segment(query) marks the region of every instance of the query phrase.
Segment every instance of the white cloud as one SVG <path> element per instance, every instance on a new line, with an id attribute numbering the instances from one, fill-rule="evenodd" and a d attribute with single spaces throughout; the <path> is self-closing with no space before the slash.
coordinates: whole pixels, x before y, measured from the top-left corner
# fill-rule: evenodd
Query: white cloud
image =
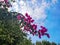
<path id="1" fill-rule="evenodd" d="M 44 19 L 48 16 L 45 14 L 45 8 L 47 7 L 47 3 L 45 2 L 41 3 L 40 7 L 39 5 L 38 7 L 37 2 L 36 4 L 32 4 L 33 6 L 32 8 L 29 3 L 25 2 L 22 0 L 19 2 L 19 6 L 18 8 L 18 3 L 14 2 L 16 3 L 12 3 L 13 7 L 13 9 L 14 11 L 22 13 L 23 15 L 27 12 L 33 19 L 38 20 L 40 19 L 40 21 L 46 20 Z M 32 1 L 35 2 L 36 2 L 36 0 Z M 33 10 L 33 8 L 34 8 L 34 9 Z M 36 20 L 36 22 L 37 22 L 37 21 Z"/>
<path id="2" fill-rule="evenodd" d="M 42 18 L 42 19 L 46 18 L 45 11 L 46 6 L 47 8 L 47 4 L 44 2 L 40 5 L 42 6 L 40 6 L 33 4 L 35 8 L 34 7 L 34 11 L 32 6 L 31 8 L 29 5 L 29 2 L 28 4 L 23 1 L 20 2 L 20 7 L 21 11 L 20 12 L 24 14 L 27 12 L 34 18 L 37 19 L 37 20 Z"/>
<path id="3" fill-rule="evenodd" d="M 13 3 L 12 4 L 13 7 L 12 7 L 14 11 L 18 12 L 19 8 L 18 10 L 18 4 L 15 2 Z"/>
<path id="4" fill-rule="evenodd" d="M 32 17 L 36 20 L 40 20 L 40 22 L 44 21 L 45 20 L 47 16 L 45 12 L 45 9 L 49 7 L 50 5 L 50 3 L 47 3 L 46 0 L 41 0 L 41 3 L 40 3 L 36 0 L 26 1 L 21 0 L 19 1 L 18 1 L 14 3 L 12 3 L 13 7 L 13 9 L 14 11 L 22 13 L 24 15 L 26 12 Z M 51 4 L 52 3 L 56 3 L 57 0 L 52 0 Z M 39 4 L 37 4 L 38 2 Z"/>

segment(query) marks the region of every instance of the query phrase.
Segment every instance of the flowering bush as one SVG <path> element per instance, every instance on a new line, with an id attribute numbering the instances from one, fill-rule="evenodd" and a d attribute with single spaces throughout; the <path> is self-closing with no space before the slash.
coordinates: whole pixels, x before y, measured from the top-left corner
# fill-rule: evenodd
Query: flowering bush
<path id="1" fill-rule="evenodd" d="M 25 15 L 26 16 L 23 16 L 20 14 L 17 15 L 17 19 L 19 20 L 23 20 L 22 23 L 23 24 L 21 28 L 24 27 L 23 31 L 25 31 L 30 32 L 33 36 L 38 34 L 39 38 L 42 38 L 40 37 L 45 35 L 49 38 L 50 38 L 49 34 L 45 32 L 47 32 L 47 30 L 44 26 L 40 26 L 41 29 L 37 30 L 37 25 L 35 24 L 31 24 L 35 21 L 32 19 L 33 18 L 29 16 L 27 12 Z"/>
<path id="2" fill-rule="evenodd" d="M 33 36 L 38 34 L 39 38 L 42 38 L 40 37 L 45 35 L 49 38 L 50 38 L 49 34 L 45 32 L 47 32 L 47 30 L 44 26 L 40 26 L 41 29 L 37 30 L 37 25 L 35 24 L 31 24 L 35 21 L 32 19 L 33 18 L 29 16 L 27 12 L 25 15 L 26 16 L 24 16 L 19 13 L 17 14 L 17 18 L 20 22 L 21 19 L 20 25 L 21 24 L 23 25 L 19 27 L 21 28 L 24 27 L 23 31 L 31 32 L 29 33 L 33 35 Z M 9 7 L 11 6 L 8 1 L 9 0 L 4 0 L 8 8 Z"/>

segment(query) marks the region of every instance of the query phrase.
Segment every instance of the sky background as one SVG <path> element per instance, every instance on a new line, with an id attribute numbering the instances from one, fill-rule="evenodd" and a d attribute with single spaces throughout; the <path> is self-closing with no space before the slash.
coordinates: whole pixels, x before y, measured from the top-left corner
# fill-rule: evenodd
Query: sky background
<path id="1" fill-rule="evenodd" d="M 8 11 L 13 11 L 18 12 L 23 14 L 23 16 L 26 12 L 35 20 L 34 24 L 35 22 L 38 26 L 38 28 L 39 30 L 39 26 L 43 25 L 44 26 L 48 29 L 48 33 L 50 34 L 50 38 L 48 38 L 45 36 L 44 36 L 40 39 L 36 36 L 29 35 L 29 37 L 33 37 L 31 38 L 33 43 L 37 42 L 35 41 L 47 40 L 53 42 L 60 43 L 60 0 L 14 0 L 17 2 L 12 3 L 14 2 L 11 2 L 12 6 L 13 7 L 10 7 Z M 9 1 L 10 1 L 11 0 L 9 0 Z"/>

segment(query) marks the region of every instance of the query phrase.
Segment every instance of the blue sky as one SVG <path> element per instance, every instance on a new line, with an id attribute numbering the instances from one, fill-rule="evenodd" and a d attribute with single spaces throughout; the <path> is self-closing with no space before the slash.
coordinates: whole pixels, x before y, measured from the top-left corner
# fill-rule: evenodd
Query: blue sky
<path id="1" fill-rule="evenodd" d="M 58 3 L 53 6 L 50 7 L 50 9 L 47 9 L 46 14 L 47 14 L 47 18 L 45 22 L 45 26 L 47 27 L 51 37 L 49 40 L 52 41 L 59 43 L 60 43 L 60 4 L 59 6 L 60 2 L 58 0 Z"/>
<path id="2" fill-rule="evenodd" d="M 49 39 L 45 36 L 44 36 L 40 39 L 36 36 L 33 37 L 32 35 L 28 36 L 31 37 L 33 43 L 34 42 L 35 44 L 36 41 L 47 40 L 51 41 L 52 42 L 60 43 L 60 35 L 59 37 L 60 33 L 60 0 L 20 0 L 20 2 L 17 0 L 16 1 L 14 4 L 13 2 L 11 3 L 13 6 L 14 7 L 10 7 L 9 10 L 9 11 L 13 11 L 12 10 L 16 12 L 18 12 L 24 14 L 27 12 L 34 20 L 35 18 L 35 23 L 39 25 L 37 26 L 41 25 L 45 26 L 48 30 L 49 35 L 50 33 L 50 38 Z"/>
<path id="3" fill-rule="evenodd" d="M 47 17 L 45 21 L 44 20 L 44 25 L 48 30 L 49 35 L 50 33 L 50 39 L 46 38 L 48 37 L 42 37 L 40 40 L 39 38 L 35 36 L 32 38 L 33 42 L 38 41 L 44 40 L 48 40 L 52 42 L 60 43 L 60 4 L 59 6 L 60 2 L 58 1 L 57 3 L 52 5 L 48 8 L 46 8 L 46 11 L 45 9 Z"/>

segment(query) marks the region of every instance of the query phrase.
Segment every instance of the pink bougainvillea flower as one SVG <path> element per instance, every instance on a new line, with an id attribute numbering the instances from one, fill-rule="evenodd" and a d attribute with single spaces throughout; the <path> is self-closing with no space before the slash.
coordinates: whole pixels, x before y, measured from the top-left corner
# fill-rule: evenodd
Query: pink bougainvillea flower
<path id="1" fill-rule="evenodd" d="M 33 18 L 29 16 L 29 17 L 26 18 L 30 20 Z"/>
<path id="2" fill-rule="evenodd" d="M 42 36 L 44 35 L 45 31 L 41 29 L 40 28 L 40 32 Z"/>
<path id="3" fill-rule="evenodd" d="M 26 25 L 25 27 L 24 25 L 24 30 L 29 30 Z"/>
<path id="4" fill-rule="evenodd" d="M 39 29 L 38 32 L 39 32 L 41 36 L 43 36 L 45 32 L 43 30 Z"/>
<path id="5" fill-rule="evenodd" d="M 24 26 L 24 30 L 31 32 L 30 28 L 28 26 Z"/>
<path id="6" fill-rule="evenodd" d="M 20 20 L 25 18 L 22 14 L 18 13 L 17 15 L 17 19 Z"/>
<path id="7" fill-rule="evenodd" d="M 27 12 L 25 15 L 26 16 L 28 20 L 32 19 L 28 14 Z"/>
<path id="8" fill-rule="evenodd" d="M 7 2 L 8 4 L 8 0 L 4 0 L 6 4 Z"/>
<path id="9" fill-rule="evenodd" d="M 29 16 L 27 12 L 25 15 L 27 18 L 25 18 L 25 21 L 30 24 L 34 22 L 34 19 L 33 21 L 32 17 Z"/>
<path id="10" fill-rule="evenodd" d="M 43 29 L 40 29 L 44 32 L 47 32 L 47 29 L 45 27 L 41 26 L 39 26 Z"/>
<path id="11" fill-rule="evenodd" d="M 32 27 L 35 31 L 37 29 L 37 25 L 35 24 L 33 24 Z"/>
<path id="12" fill-rule="evenodd" d="M 45 32 L 47 32 L 47 30 L 44 26 L 40 26 L 41 29 L 37 30 L 37 25 L 35 24 L 30 24 L 34 22 L 34 19 L 33 21 L 32 17 L 29 16 L 27 12 L 25 15 L 26 16 L 23 16 L 19 14 L 18 13 L 17 19 L 19 20 L 23 19 L 24 24 L 23 22 L 24 25 L 25 23 L 24 28 L 23 32 L 24 31 L 31 32 L 29 33 L 33 35 L 33 36 L 38 34 L 39 38 L 42 38 L 40 37 L 45 35 L 49 38 L 50 38 L 49 34 Z"/>
<path id="13" fill-rule="evenodd" d="M 26 18 L 27 17 L 31 17 L 27 14 L 29 13 L 25 13 Z"/>
<path id="14" fill-rule="evenodd" d="M 50 37 L 48 33 L 44 33 L 44 35 L 46 35 L 49 39 Z"/>
<path id="15" fill-rule="evenodd" d="M 38 31 L 38 35 L 39 33 L 40 37 L 45 35 L 49 38 L 50 38 L 49 34 L 45 32 L 47 32 L 47 29 L 45 27 L 41 26 L 42 29 L 39 29 Z"/>
<path id="16" fill-rule="evenodd" d="M 21 18 L 20 14 L 19 16 L 18 14 L 17 19 L 20 20 Z"/>
<path id="17" fill-rule="evenodd" d="M 35 20 L 31 20 L 31 23 L 35 22 L 33 21 Z"/>
<path id="18" fill-rule="evenodd" d="M 24 21 L 27 22 L 29 20 L 25 18 L 24 17 Z"/>

